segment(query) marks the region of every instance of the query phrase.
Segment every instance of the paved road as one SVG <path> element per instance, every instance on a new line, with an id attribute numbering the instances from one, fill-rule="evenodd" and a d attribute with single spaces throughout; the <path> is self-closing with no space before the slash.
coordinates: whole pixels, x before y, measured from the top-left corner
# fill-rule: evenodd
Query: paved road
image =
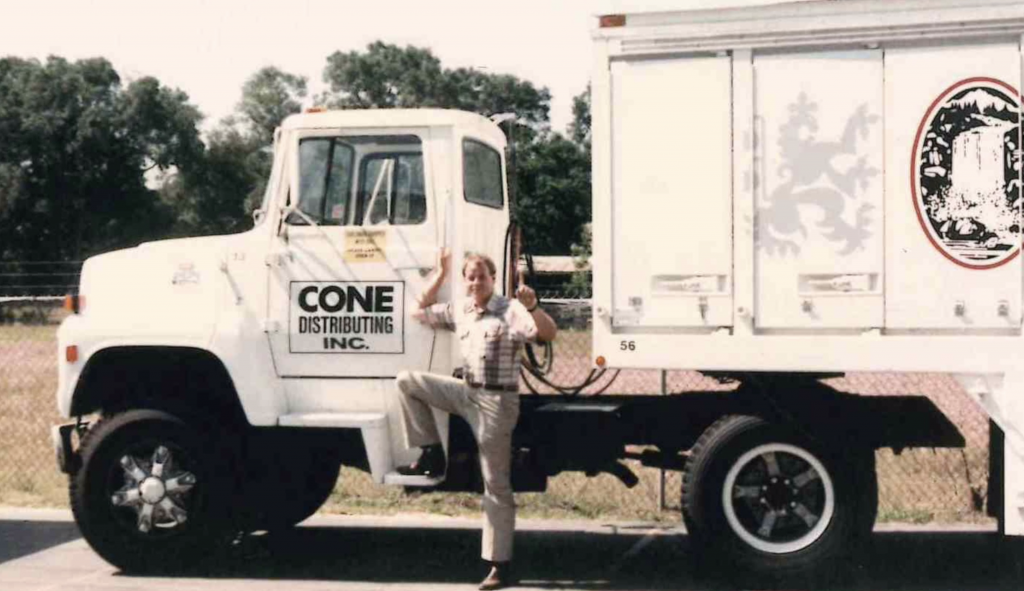
<path id="1" fill-rule="evenodd" d="M 0 508 L 0 591 L 47 590 L 104 591 L 194 589 L 259 591 L 263 589 L 364 591 L 372 589 L 449 590 L 473 589 L 484 573 L 476 558 L 479 544 L 478 519 L 420 516 L 378 517 L 318 516 L 290 533 L 277 536 L 250 536 L 228 550 L 211 570 L 160 577 L 138 577 L 121 574 L 97 557 L 80 537 L 67 512 Z M 870 554 L 847 572 L 824 582 L 790 581 L 730 581 L 727 566 L 715 565 L 699 576 L 686 535 L 677 529 L 649 525 L 520 520 L 517 536 L 517 559 L 524 580 L 521 589 L 638 589 L 823 588 L 859 591 L 883 589 L 932 591 L 937 590 L 1020 591 L 1024 586 L 1024 543 L 1007 544 L 990 533 L 970 528 L 930 531 L 919 528 L 887 527 L 875 534 Z"/>

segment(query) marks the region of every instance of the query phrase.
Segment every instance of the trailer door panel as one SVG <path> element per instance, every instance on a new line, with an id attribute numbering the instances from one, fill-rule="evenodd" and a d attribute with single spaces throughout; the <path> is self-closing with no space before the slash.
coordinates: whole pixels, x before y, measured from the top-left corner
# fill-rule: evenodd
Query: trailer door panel
<path id="1" fill-rule="evenodd" d="M 713 328 L 732 325 L 731 178 L 731 69 L 729 57 L 710 57 L 622 61 L 612 63 L 612 223 L 614 323 L 619 326 Z"/>
<path id="2" fill-rule="evenodd" d="M 756 242 L 755 323 L 760 328 L 776 329 L 841 328 L 877 328 L 883 325 L 883 96 L 882 53 L 876 50 L 754 56 L 755 95 L 756 169 L 759 180 L 755 193 Z"/>
<path id="3" fill-rule="evenodd" d="M 1020 204 L 1020 97 L 1021 60 L 1018 42 L 987 45 L 889 49 L 886 54 L 886 142 L 888 207 L 886 327 L 897 329 L 1017 329 L 1021 322 Z"/>

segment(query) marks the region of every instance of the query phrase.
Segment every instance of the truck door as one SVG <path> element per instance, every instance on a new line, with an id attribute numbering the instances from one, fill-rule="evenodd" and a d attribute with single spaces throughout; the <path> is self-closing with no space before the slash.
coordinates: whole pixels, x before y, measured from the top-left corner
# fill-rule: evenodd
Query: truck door
<path id="1" fill-rule="evenodd" d="M 363 131 L 356 135 L 340 135 L 336 132 L 302 131 L 291 146 L 287 203 L 292 210 L 283 217 L 270 257 L 268 333 L 277 374 L 283 377 L 391 378 L 404 369 L 428 369 L 433 343 L 433 331 L 407 319 L 429 271 L 436 264 L 437 236 L 429 150 L 430 132 L 424 129 L 412 131 Z"/>
<path id="2" fill-rule="evenodd" d="M 505 236 L 509 218 L 505 187 L 506 187 L 503 147 L 472 136 L 461 136 L 459 143 L 461 168 L 461 194 L 456 197 L 459 205 L 452 204 L 454 222 L 459 230 L 453 240 L 462 254 L 472 251 L 489 255 L 495 261 L 500 276 L 495 287 L 497 293 L 502 293 L 502 284 L 507 265 L 512 263 L 503 256 Z M 461 263 L 455 263 L 455 297 L 462 297 L 465 293 L 465 287 L 462 282 Z"/>
<path id="3" fill-rule="evenodd" d="M 612 278 L 613 322 L 618 326 L 680 327 L 708 330 L 732 325 L 732 205 L 731 70 L 729 57 L 699 57 L 672 59 L 637 59 L 612 62 L 612 127 Z"/>
<path id="4" fill-rule="evenodd" d="M 755 325 L 763 329 L 856 328 L 881 328 L 883 321 L 884 178 L 883 173 L 883 66 L 881 50 L 865 50 L 757 55 L 754 60 L 756 153 L 755 218 Z"/>

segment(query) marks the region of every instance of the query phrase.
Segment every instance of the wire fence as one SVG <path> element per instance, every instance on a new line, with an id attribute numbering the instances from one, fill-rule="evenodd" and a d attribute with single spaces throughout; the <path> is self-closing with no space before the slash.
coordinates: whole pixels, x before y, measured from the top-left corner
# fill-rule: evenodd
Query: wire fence
<path id="1" fill-rule="evenodd" d="M 989 522 L 985 510 L 988 476 L 988 419 L 951 377 L 939 374 L 881 374 L 857 373 L 827 382 L 843 392 L 865 396 L 926 395 L 955 424 L 967 441 L 963 449 L 909 449 L 897 455 L 887 449 L 877 453 L 880 496 L 879 519 L 919 522 Z M 7 421 L 0 433 L 0 504 L 63 506 L 67 501 L 67 479 L 56 471 L 49 435 L 50 426 L 60 421 L 55 409 L 57 363 L 55 333 L 63 312 L 48 295 L 0 300 L 0 413 Z M 547 493 L 518 495 L 518 502 L 524 515 L 634 519 L 677 520 L 680 507 L 680 474 L 641 466 L 636 461 L 625 462 L 641 479 L 634 489 L 626 489 L 615 477 L 605 474 L 592 478 L 575 472 L 552 477 Z M 441 494 L 418 495 L 374 485 L 366 474 L 345 468 L 329 504 L 337 511 L 387 512 L 417 510 L 452 512 L 478 510 L 479 502 L 473 495 Z M 561 327 L 547 377 L 557 385 L 573 386 L 585 380 L 591 371 L 590 311 L 588 302 L 548 297 L 544 303 Z M 609 388 L 612 372 L 583 391 L 583 396 L 605 387 L 617 394 L 676 394 L 682 392 L 725 390 L 735 387 L 694 372 L 622 370 Z M 525 394 L 530 386 L 550 395 L 554 391 L 541 383 L 524 381 L 521 389 Z"/>

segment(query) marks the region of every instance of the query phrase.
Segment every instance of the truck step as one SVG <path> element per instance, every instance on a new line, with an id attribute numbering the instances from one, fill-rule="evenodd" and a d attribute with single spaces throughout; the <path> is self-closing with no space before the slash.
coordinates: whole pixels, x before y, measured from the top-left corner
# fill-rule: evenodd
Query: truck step
<path id="1" fill-rule="evenodd" d="M 279 417 L 278 422 L 279 426 L 318 428 L 380 428 L 386 426 L 386 415 L 382 412 L 351 412 L 343 413 L 321 412 L 302 413 L 283 415 Z"/>
<path id="2" fill-rule="evenodd" d="M 411 476 L 399 474 L 398 472 L 390 472 L 384 476 L 384 484 L 389 485 L 394 485 L 414 487 L 430 487 L 438 485 L 444 481 L 444 477 Z"/>

